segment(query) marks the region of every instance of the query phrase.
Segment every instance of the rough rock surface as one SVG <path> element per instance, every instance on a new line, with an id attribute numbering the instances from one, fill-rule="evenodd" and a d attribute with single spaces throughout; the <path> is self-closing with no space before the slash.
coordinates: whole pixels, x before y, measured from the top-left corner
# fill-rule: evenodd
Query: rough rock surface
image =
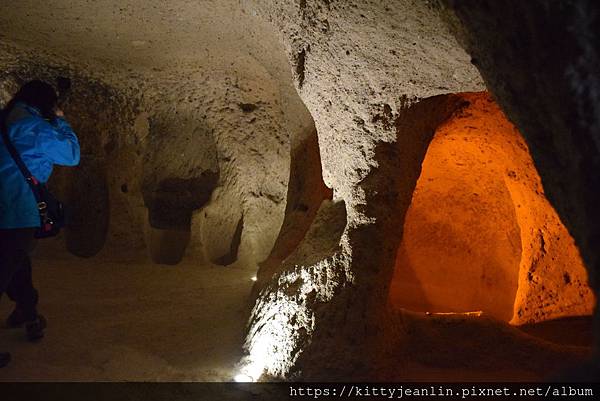
<path id="1" fill-rule="evenodd" d="M 272 27 L 247 12 L 235 2 L 206 2 L 204 9 L 185 0 L 165 6 L 160 2 L 83 2 L 75 5 L 53 0 L 40 6 L 26 1 L 9 6 L 0 17 L 9 41 L 2 46 L 3 85 L 7 87 L 4 100 L 26 79 L 40 77 L 53 82 L 57 75 L 71 77 L 73 90 L 64 106 L 67 115 L 82 138 L 84 160 L 79 168 L 54 175 L 54 186 L 68 200 L 70 188 L 94 183 L 94 190 L 73 192 L 73 226 L 65 233 L 67 248 L 77 254 L 89 257 L 103 249 L 108 254 L 119 252 L 130 256 L 148 254 L 158 263 L 175 264 L 184 257 L 226 265 L 236 261 L 251 268 L 268 256 L 283 220 L 289 175 L 291 138 L 311 129 L 312 119 L 295 92 L 286 60 Z M 81 238 L 95 238 L 83 246 Z M 82 221 L 95 223 L 83 226 Z"/>
<path id="2" fill-rule="evenodd" d="M 273 276 L 284 268 L 284 262 L 296 249 L 304 239 L 320 208 L 323 200 L 332 198 L 332 191 L 323 184 L 317 133 L 313 128 L 305 135 L 297 136 L 292 143 L 292 152 L 285 217 L 276 241 L 268 258 L 260 264 L 255 291 L 259 291 L 262 287 L 268 284 Z"/>
<path id="3" fill-rule="evenodd" d="M 452 14 L 448 18 L 488 86 L 509 118 L 520 130 L 528 143 L 547 195 L 576 241 L 589 272 L 591 286 L 597 293 L 600 288 L 600 212 L 598 208 L 600 201 L 600 174 L 600 140 L 598 134 L 600 123 L 598 110 L 600 87 L 597 74 L 600 55 L 598 21 L 600 14 L 598 3 L 593 1 L 557 2 L 538 0 L 527 2 L 514 1 L 502 2 L 488 0 L 463 2 L 446 1 Z M 600 327 L 600 314 L 596 313 L 597 327 Z"/>
<path id="4" fill-rule="evenodd" d="M 345 359 L 332 356 L 335 346 L 362 354 L 353 344 L 380 324 L 376 311 L 384 304 L 393 267 L 393 254 L 399 242 L 400 232 L 393 232 L 402 221 L 416 181 L 426 146 L 435 128 L 456 106 L 452 100 L 434 98 L 437 94 L 481 89 L 481 82 L 465 54 L 444 26 L 435 9 L 422 2 L 396 2 L 392 7 L 379 2 L 276 1 L 259 5 L 259 13 L 278 27 L 292 65 L 297 88 L 314 119 L 318 134 L 325 184 L 334 190 L 334 201 L 343 200 L 347 211 L 347 223 L 338 251 L 311 266 L 303 262 L 300 272 L 289 271 L 281 274 L 279 281 L 263 291 L 256 306 L 249 344 L 250 359 L 265 360 L 260 334 L 255 333 L 282 303 L 299 310 L 277 323 L 296 340 L 279 350 L 275 339 L 267 359 L 278 361 L 267 366 L 267 372 L 276 375 L 286 374 L 292 368 L 305 371 L 310 365 L 334 358 L 342 366 Z M 424 98 L 433 98 L 407 113 L 410 105 Z M 285 297 L 282 293 L 298 292 L 298 297 Z M 390 171 L 402 172 L 392 177 Z M 319 282 L 322 288 L 311 283 Z"/>
<path id="5" fill-rule="evenodd" d="M 464 99 L 454 93 L 484 90 L 483 80 L 446 24 L 481 30 L 482 42 L 469 48 L 489 85 L 527 139 L 547 191 L 580 247 L 588 267 L 597 265 L 594 249 L 597 233 L 595 200 L 581 190 L 598 182 L 591 172 L 598 166 L 594 145 L 584 129 L 577 128 L 572 138 L 566 129 L 580 113 L 589 128 L 595 115 L 578 102 L 563 113 L 554 113 L 557 99 L 576 92 L 593 101 L 595 92 L 563 84 L 557 96 L 534 82 L 546 82 L 549 89 L 561 76 L 553 70 L 538 77 L 528 64 L 534 42 L 519 43 L 511 35 L 501 44 L 492 33 L 498 17 L 484 3 L 468 10 L 459 7 L 457 20 L 438 1 L 298 0 L 113 1 L 22 0 L 0 12 L 3 29 L 0 59 L 2 101 L 23 81 L 35 77 L 53 80 L 57 75 L 71 78 L 74 90 L 63 107 L 81 135 L 86 158 L 79 169 L 59 172 L 52 183 L 65 198 L 83 206 L 74 215 L 75 222 L 94 221 L 95 225 L 74 224 L 61 240 L 72 253 L 137 259 L 150 255 L 154 262 L 232 265 L 253 270 L 262 261 L 255 290 L 256 299 L 246 341 L 247 356 L 242 367 L 254 380 L 264 373 L 279 377 L 318 378 L 396 379 L 409 377 L 395 369 L 399 360 L 435 367 L 448 367 L 455 355 L 444 351 L 451 340 L 465 357 L 460 363 L 474 375 L 479 368 L 492 373 L 495 363 L 507 370 L 521 365 L 529 377 L 539 377 L 566 362 L 579 362 L 586 350 L 559 347 L 536 341 L 497 321 L 468 316 L 432 317 L 393 310 L 386 301 L 405 219 L 428 147 L 439 124 L 465 105 Z M 595 57 L 595 47 L 584 47 L 583 59 L 573 65 L 574 82 L 594 81 L 586 57 Z M 545 16 L 528 13 L 546 2 L 539 1 L 513 7 L 518 18 L 530 18 L 540 33 Z M 558 165 L 548 150 L 547 129 L 559 124 L 551 146 L 561 149 Z M 503 84 L 515 59 L 524 72 L 512 86 Z M 521 226 L 521 238 L 533 245 L 531 257 L 544 245 Z M 527 32 L 521 23 L 516 37 L 547 38 Z M 533 88 L 538 102 L 527 103 L 523 94 Z M 499 342 L 518 353 L 511 363 Z M 490 46 L 507 49 L 497 60 Z M 552 179 L 559 164 L 570 167 Z M 73 189 L 97 183 L 87 193 Z M 553 64 L 540 59 L 536 63 L 550 69 Z M 550 15 L 561 21 L 559 6 Z M 582 155 L 573 163 L 569 154 Z M 492 71 L 499 60 L 499 76 Z M 590 26 L 582 24 L 583 38 Z"/>
<path id="6" fill-rule="evenodd" d="M 460 94 L 467 103 L 438 128 L 428 150 L 406 219 L 390 293 L 390 301 L 395 305 L 413 310 L 436 312 L 454 312 L 481 311 L 513 324 L 533 323 L 568 316 L 591 315 L 595 298 L 588 285 L 586 271 L 573 240 L 544 195 L 542 186 L 523 138 L 486 93 Z"/>

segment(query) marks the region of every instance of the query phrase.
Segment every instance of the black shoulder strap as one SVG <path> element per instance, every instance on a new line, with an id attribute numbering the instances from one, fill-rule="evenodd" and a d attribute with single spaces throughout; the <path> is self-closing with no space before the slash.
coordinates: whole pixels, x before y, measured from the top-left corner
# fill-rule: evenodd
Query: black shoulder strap
<path id="1" fill-rule="evenodd" d="M 33 176 L 21 158 L 18 152 L 11 141 L 5 128 L 4 120 L 2 121 L 1 128 L 3 140 L 5 145 L 11 156 L 17 165 L 19 169 L 27 181 L 31 184 L 35 180 Z"/>

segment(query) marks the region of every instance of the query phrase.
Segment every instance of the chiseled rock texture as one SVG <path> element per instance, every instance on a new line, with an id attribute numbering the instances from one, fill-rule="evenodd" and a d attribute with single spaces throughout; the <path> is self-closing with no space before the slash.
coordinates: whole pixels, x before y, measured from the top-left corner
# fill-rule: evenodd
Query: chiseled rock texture
<path id="1" fill-rule="evenodd" d="M 486 0 L 482 1 L 446 1 L 450 12 L 448 19 L 479 70 L 486 83 L 511 121 L 519 128 L 527 142 L 543 183 L 546 195 L 575 239 L 588 270 L 591 286 L 597 294 L 600 287 L 600 190 L 600 130 L 600 82 L 598 75 L 600 56 L 600 8 L 597 2 L 587 0 L 566 2 L 538 0 L 525 2 L 515 1 L 500 2 Z M 596 329 L 600 328 L 600 314 L 596 312 Z"/>
<path id="2" fill-rule="evenodd" d="M 69 251 L 80 256 L 101 255 L 124 258 L 149 256 L 156 263 L 176 264 L 184 257 L 203 263 L 227 265 L 237 263 L 251 274 L 257 263 L 268 258 L 285 215 L 292 138 L 314 130 L 314 123 L 295 91 L 286 59 L 272 27 L 237 6 L 216 2 L 204 10 L 189 2 L 176 3 L 176 15 L 164 14 L 165 8 L 146 3 L 140 8 L 136 2 L 116 3 L 109 1 L 94 2 L 63 8 L 61 4 L 44 4 L 34 12 L 25 12 L 32 7 L 28 1 L 16 4 L 0 17 L 12 42 L 4 42 L 0 50 L 4 102 L 26 80 L 38 77 L 54 83 L 57 76 L 70 77 L 73 87 L 62 107 L 80 137 L 84 156 L 81 165 L 74 169 L 58 169 L 51 183 L 64 200 L 72 204 L 70 225 L 62 239 Z M 178 26 L 168 41 L 156 26 Z M 199 13 L 206 23 L 196 30 L 193 20 Z M 47 43 L 37 37 L 44 32 L 53 39 Z M 43 17 L 44 6 L 54 17 L 53 21 Z M 113 26 L 115 15 L 122 19 L 115 32 Z M 97 49 L 98 39 L 107 44 L 107 49 Z M 190 45 L 185 56 L 181 51 L 186 43 Z M 89 10 L 98 11 L 93 18 Z"/>
<path id="3" fill-rule="evenodd" d="M 435 96 L 447 93 L 480 90 L 483 85 L 469 58 L 446 28 L 432 4 L 419 1 L 380 2 L 376 1 L 289 1 L 257 2 L 257 13 L 278 27 L 289 58 L 298 92 L 314 119 L 317 131 L 325 184 L 333 190 L 333 203 L 344 206 L 346 213 L 341 216 L 333 205 L 324 205 L 315 220 L 346 218 L 345 228 L 336 246 L 318 260 L 299 260 L 294 257 L 282 263 L 282 272 L 263 290 L 254 309 L 247 345 L 251 359 L 266 360 L 267 374 L 287 376 L 292 371 L 311 377 L 310 369 L 333 372 L 359 356 L 369 354 L 370 341 L 383 331 L 387 290 L 391 277 L 405 212 L 409 204 L 427 145 L 437 125 L 459 106 L 459 98 Z M 336 349 L 352 350 L 340 354 Z"/>
<path id="4" fill-rule="evenodd" d="M 521 134 L 507 119 L 488 93 L 460 93 L 465 104 L 438 128 L 429 146 L 405 221 L 403 237 L 398 252 L 389 296 L 392 305 L 422 312 L 459 312 L 478 311 L 513 324 L 535 323 L 567 316 L 592 315 L 595 297 L 588 285 L 586 270 L 573 239 L 544 195 L 540 179 Z"/>
<path id="5" fill-rule="evenodd" d="M 82 140 L 84 160 L 78 169 L 58 169 L 51 184 L 63 199 L 74 205 L 71 225 L 57 241 L 75 255 L 149 259 L 172 266 L 186 257 L 198 264 L 237 265 L 242 274 L 258 272 L 246 342 L 247 357 L 242 366 L 253 379 L 263 374 L 308 379 L 407 379 L 397 367 L 412 363 L 447 367 L 457 354 L 445 351 L 450 340 L 463 358 L 460 365 L 475 372 L 518 366 L 530 373 L 559 366 L 577 353 L 536 341 L 497 321 L 466 316 L 426 318 L 390 308 L 387 299 L 405 219 L 428 147 L 441 124 L 466 106 L 461 92 L 483 91 L 485 83 L 527 140 L 547 194 L 579 246 L 596 290 L 599 242 L 598 181 L 598 106 L 596 6 L 590 1 L 561 3 L 548 1 L 466 2 L 410 0 L 221 0 L 191 1 L 87 0 L 78 2 L 21 0 L 0 12 L 0 94 L 4 102 L 22 82 L 35 77 L 53 81 L 58 76 L 71 78 L 72 90 L 62 106 Z M 521 236 L 529 260 L 541 260 L 545 241 L 535 233 L 536 221 Z M 513 358 L 497 343 L 514 344 L 518 355 Z M 541 319 L 528 310 L 522 321 Z M 51 253 L 56 244 L 49 243 L 39 251 Z M 541 359 L 526 360 L 535 352 Z"/>

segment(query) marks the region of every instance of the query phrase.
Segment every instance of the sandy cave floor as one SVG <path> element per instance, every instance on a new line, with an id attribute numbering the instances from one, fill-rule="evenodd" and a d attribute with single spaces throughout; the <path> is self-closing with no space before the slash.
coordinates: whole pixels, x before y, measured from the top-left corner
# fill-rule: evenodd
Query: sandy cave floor
<path id="1" fill-rule="evenodd" d="M 34 260 L 34 281 L 40 292 L 40 312 L 46 316 L 49 323 L 45 338 L 40 343 L 32 344 L 27 342 L 21 329 L 9 330 L 0 322 L 0 348 L 12 352 L 13 360 L 9 366 L 0 370 L 0 381 L 230 381 L 235 373 L 234 368 L 241 355 L 241 343 L 248 312 L 248 298 L 252 285 L 248 271 L 240 269 L 182 264 L 175 267 L 146 264 L 123 263 L 72 258 L 58 261 Z M 5 295 L 0 302 L 0 315 L 3 321 L 14 305 Z"/>
<path id="2" fill-rule="evenodd" d="M 162 266 L 149 263 L 134 263 L 100 258 L 88 259 L 61 256 L 57 259 L 34 259 L 34 280 L 41 295 L 40 310 L 50 322 L 45 337 L 40 343 L 27 343 L 22 329 L 5 329 L 3 321 L 14 305 L 6 296 L 0 302 L 0 349 L 10 351 L 13 356 L 12 364 L 0 370 L 0 381 L 231 381 L 242 353 L 241 347 L 252 285 L 250 270 L 236 267 L 203 266 L 185 262 L 177 266 Z M 522 331 L 558 344 L 588 347 L 591 342 L 591 319 L 587 317 L 563 319 L 522 327 Z M 489 376 L 482 377 L 459 368 L 424 366 L 404 371 L 404 380 L 490 380 Z M 494 379 L 521 380 L 534 379 L 517 370 L 505 373 L 494 372 Z"/>

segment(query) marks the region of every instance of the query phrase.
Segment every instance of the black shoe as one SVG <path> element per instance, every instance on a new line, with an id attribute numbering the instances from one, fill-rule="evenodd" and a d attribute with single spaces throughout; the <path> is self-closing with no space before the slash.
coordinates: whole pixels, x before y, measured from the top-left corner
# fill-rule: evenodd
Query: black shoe
<path id="1" fill-rule="evenodd" d="M 23 311 L 19 308 L 17 306 L 9 316 L 6 321 L 6 327 L 9 328 L 18 328 L 23 327 L 23 326 L 26 322 L 26 320 Z"/>
<path id="2" fill-rule="evenodd" d="M 7 365 L 11 360 L 11 354 L 7 352 L 0 352 L 0 368 L 1 368 Z"/>
<path id="3" fill-rule="evenodd" d="M 47 322 L 45 318 L 41 315 L 37 315 L 37 319 L 25 323 L 25 327 L 27 338 L 28 340 L 33 342 L 42 339 L 44 336 L 44 330 L 47 326 Z"/>

